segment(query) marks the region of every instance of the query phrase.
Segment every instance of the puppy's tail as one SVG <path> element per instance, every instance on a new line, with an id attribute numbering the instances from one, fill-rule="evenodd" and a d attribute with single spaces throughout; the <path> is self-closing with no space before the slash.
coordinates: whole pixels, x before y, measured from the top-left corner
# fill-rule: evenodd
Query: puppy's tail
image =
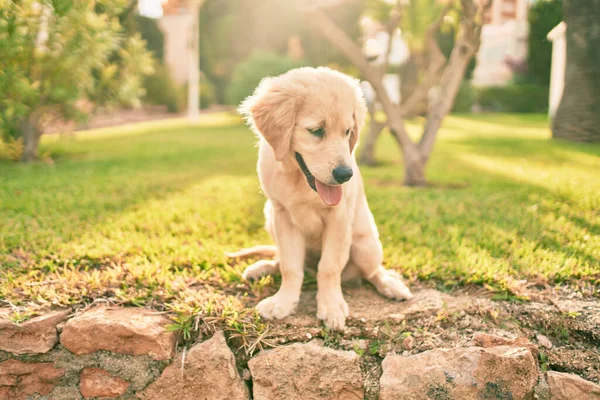
<path id="1" fill-rule="evenodd" d="M 270 245 L 260 245 L 240 250 L 236 252 L 226 252 L 225 255 L 230 258 L 238 258 L 242 259 L 254 256 L 269 258 L 273 258 L 277 256 L 277 247 Z"/>

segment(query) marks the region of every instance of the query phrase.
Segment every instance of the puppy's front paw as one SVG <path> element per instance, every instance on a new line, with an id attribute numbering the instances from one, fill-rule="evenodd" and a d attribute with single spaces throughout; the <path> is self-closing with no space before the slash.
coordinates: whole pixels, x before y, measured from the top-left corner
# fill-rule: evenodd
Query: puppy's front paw
<path id="1" fill-rule="evenodd" d="M 317 318 L 323 320 L 326 326 L 331 329 L 339 331 L 344 330 L 346 317 L 349 315 L 349 311 L 348 306 L 341 294 L 337 295 L 323 295 L 320 293 L 317 294 Z"/>
<path id="2" fill-rule="evenodd" d="M 278 293 L 261 301 L 256 305 L 256 309 L 260 316 L 267 320 L 276 319 L 282 319 L 293 313 L 298 303 L 298 298 L 284 294 Z"/>
<path id="3" fill-rule="evenodd" d="M 378 292 L 389 298 L 397 300 L 409 300 L 413 298 L 413 296 L 409 288 L 405 285 L 400 276 L 396 271 L 388 270 L 381 268 L 379 272 L 378 282 L 374 283 Z"/>

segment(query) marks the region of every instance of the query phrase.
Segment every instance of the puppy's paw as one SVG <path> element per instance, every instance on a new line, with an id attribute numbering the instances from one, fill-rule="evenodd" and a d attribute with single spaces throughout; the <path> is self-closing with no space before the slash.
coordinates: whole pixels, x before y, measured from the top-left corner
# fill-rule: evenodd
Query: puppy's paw
<path id="1" fill-rule="evenodd" d="M 349 310 L 347 304 L 340 293 L 339 295 L 333 295 L 333 296 L 317 294 L 317 318 L 323 320 L 326 326 L 330 329 L 340 331 L 344 330 L 346 317 L 349 315 Z"/>
<path id="2" fill-rule="evenodd" d="M 279 262 L 275 260 L 259 260 L 253 264 L 249 265 L 242 274 L 242 278 L 246 280 L 253 280 L 258 279 L 266 275 L 273 275 L 279 272 Z"/>
<path id="3" fill-rule="evenodd" d="M 386 297 L 397 300 L 409 300 L 413 298 L 413 296 L 409 288 L 405 285 L 400 276 L 396 271 L 380 268 L 377 278 L 372 281 L 378 292 Z"/>
<path id="4" fill-rule="evenodd" d="M 267 320 L 276 319 L 282 319 L 293 313 L 298 303 L 298 298 L 293 296 L 282 294 L 279 292 L 272 296 L 264 299 L 256 305 L 256 309 L 260 316 Z"/>

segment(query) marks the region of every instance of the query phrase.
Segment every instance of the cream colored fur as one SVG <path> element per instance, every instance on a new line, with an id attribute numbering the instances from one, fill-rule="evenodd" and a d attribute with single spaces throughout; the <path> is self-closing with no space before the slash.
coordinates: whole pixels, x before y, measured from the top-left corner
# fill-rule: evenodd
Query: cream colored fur
<path id="1" fill-rule="evenodd" d="M 262 189 L 268 198 L 264 208 L 266 228 L 276 243 L 276 248 L 271 251 L 277 260 L 262 260 L 248 267 L 243 276 L 248 279 L 281 271 L 282 283 L 276 294 L 261 301 L 257 306 L 258 314 L 267 319 L 284 318 L 294 312 L 300 297 L 305 265 L 311 256 L 317 260 L 318 306 L 317 316 L 330 328 L 340 330 L 344 328 L 348 310 L 341 288 L 342 274 L 346 277 L 361 276 L 370 281 L 382 295 L 395 299 L 410 299 L 412 295 L 397 273 L 382 268 L 382 249 L 377 229 L 363 190 L 363 183 L 353 153 L 366 112 L 363 96 L 357 80 L 327 68 L 299 68 L 277 77 L 264 79 L 254 93 L 240 107 L 240 111 L 246 118 L 260 138 L 258 172 Z M 332 169 L 341 164 L 351 166 L 354 173 L 352 178 L 342 186 L 342 199 L 337 206 L 327 206 L 309 185 L 295 158 L 295 151 L 302 155 L 309 170 L 320 181 L 332 185 Z M 307 130 L 323 126 L 326 132 L 323 138 L 318 138 Z M 261 246 L 257 253 L 265 252 Z"/>

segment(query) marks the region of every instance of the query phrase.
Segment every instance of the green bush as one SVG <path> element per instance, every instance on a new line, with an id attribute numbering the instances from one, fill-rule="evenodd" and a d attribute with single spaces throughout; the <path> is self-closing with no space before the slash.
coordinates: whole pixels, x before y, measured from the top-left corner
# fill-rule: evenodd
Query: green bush
<path id="1" fill-rule="evenodd" d="M 452 111 L 458 113 L 466 113 L 470 112 L 473 106 L 477 100 L 477 94 L 471 85 L 469 81 L 463 81 L 456 96 L 453 107 Z"/>
<path id="2" fill-rule="evenodd" d="M 543 1 L 536 1 L 530 8 L 528 12 L 529 27 L 528 44 L 528 56 L 527 60 L 528 68 L 528 73 L 534 81 L 541 84 L 548 85 L 550 81 L 550 70 L 551 64 L 552 44 L 547 38 L 547 34 L 558 24 L 563 20 L 562 0 L 545 0 Z"/>
<path id="3" fill-rule="evenodd" d="M 158 20 L 146 17 L 137 14 L 134 18 L 135 19 L 136 31 L 140 33 L 142 38 L 146 43 L 146 48 L 153 53 L 154 56 L 161 64 L 164 60 L 164 35 L 158 26 Z"/>
<path id="4" fill-rule="evenodd" d="M 286 72 L 291 69 L 301 66 L 301 64 L 290 59 L 290 58 L 267 52 L 254 52 L 250 57 L 236 66 L 233 72 L 231 80 L 227 89 L 226 98 L 228 104 L 237 105 L 242 102 L 245 98 L 252 94 L 256 87 L 264 77 L 278 75 Z"/>
<path id="5" fill-rule="evenodd" d="M 546 86 L 534 84 L 524 84 L 520 85 L 510 85 L 502 87 L 490 87 L 478 89 L 478 102 L 483 109 L 488 111 L 522 113 L 542 113 L 547 112 L 549 88 Z"/>
<path id="6" fill-rule="evenodd" d="M 210 80 L 206 79 L 202 79 L 200 83 L 200 88 L 199 86 L 200 94 L 200 101 L 199 101 L 201 109 L 205 109 L 209 107 L 216 102 L 216 93 L 215 86 Z"/>
<path id="7" fill-rule="evenodd" d="M 183 88 L 178 85 L 171 77 L 167 68 L 162 65 L 157 65 L 153 74 L 146 77 L 144 81 L 144 88 L 146 92 L 144 99 L 144 104 L 163 105 L 167 107 L 168 111 L 173 113 L 181 111 L 184 105 L 184 101 Z"/>

